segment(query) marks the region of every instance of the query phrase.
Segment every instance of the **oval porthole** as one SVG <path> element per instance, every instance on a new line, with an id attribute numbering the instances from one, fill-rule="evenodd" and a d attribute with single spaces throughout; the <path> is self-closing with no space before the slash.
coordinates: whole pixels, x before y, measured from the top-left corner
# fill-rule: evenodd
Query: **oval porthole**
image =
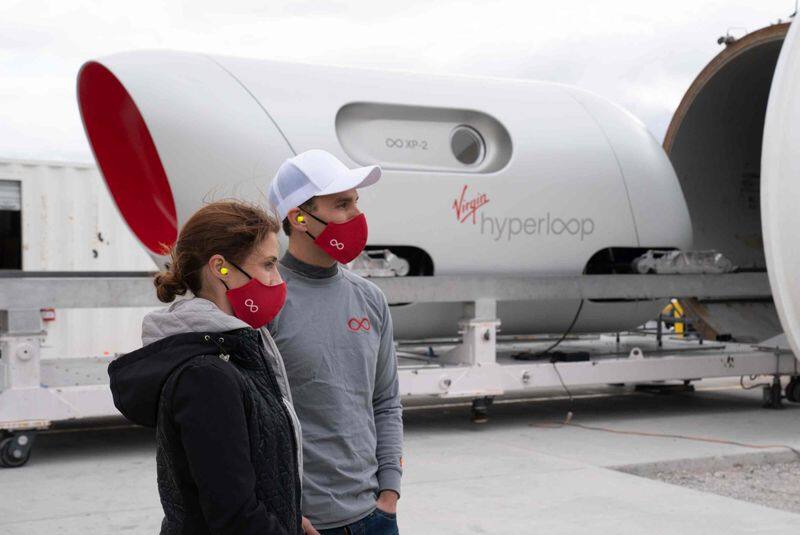
<path id="1" fill-rule="evenodd" d="M 474 165 L 479 163 L 483 160 L 485 153 L 485 144 L 483 139 L 479 133 L 474 129 L 468 126 L 460 125 L 453 130 L 450 141 L 453 154 L 458 161 L 466 165 Z"/>

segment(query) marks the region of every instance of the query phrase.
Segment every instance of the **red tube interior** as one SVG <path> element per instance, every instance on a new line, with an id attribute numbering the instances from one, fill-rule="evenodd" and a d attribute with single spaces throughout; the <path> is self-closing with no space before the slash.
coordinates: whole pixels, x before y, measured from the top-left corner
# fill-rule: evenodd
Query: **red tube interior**
<path id="1" fill-rule="evenodd" d="M 87 62 L 78 75 L 78 94 L 79 106 L 85 129 L 96 159 L 110 191 L 121 213 L 136 236 L 150 251 L 160 254 L 177 240 L 177 218 L 174 200 L 168 180 L 153 140 L 139 110 L 128 92 L 112 72 L 104 66 L 96 62 Z"/>

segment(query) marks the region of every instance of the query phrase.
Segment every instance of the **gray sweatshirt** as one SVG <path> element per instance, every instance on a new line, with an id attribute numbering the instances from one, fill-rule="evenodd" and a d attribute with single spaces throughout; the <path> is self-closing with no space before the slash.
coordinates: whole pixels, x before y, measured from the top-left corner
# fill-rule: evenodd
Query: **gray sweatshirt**
<path id="1" fill-rule="evenodd" d="M 144 317 L 142 327 L 142 341 L 145 346 L 172 335 L 191 332 L 220 332 L 249 327 L 245 322 L 220 310 L 212 301 L 196 297 L 176 301 L 169 306 L 149 313 Z M 286 378 L 287 374 L 280 354 L 266 326 L 259 330 L 265 345 L 265 353 L 283 396 L 283 402 L 291 416 L 296 443 L 301 444 L 302 433 L 299 420 L 292 404 L 291 392 Z M 303 455 L 302 448 L 298 448 L 298 465 L 302 485 L 303 473 Z"/>
<path id="2" fill-rule="evenodd" d="M 373 511 L 380 490 L 393 490 L 400 494 L 403 422 L 391 319 L 387 300 L 376 285 L 337 265 L 330 268 L 321 268 L 302 263 L 287 252 L 279 264 L 280 273 L 287 284 L 287 300 L 285 306 L 269 327 L 284 359 L 296 410 L 302 424 L 304 458 L 303 513 L 317 529 L 340 527 L 361 519 Z"/>

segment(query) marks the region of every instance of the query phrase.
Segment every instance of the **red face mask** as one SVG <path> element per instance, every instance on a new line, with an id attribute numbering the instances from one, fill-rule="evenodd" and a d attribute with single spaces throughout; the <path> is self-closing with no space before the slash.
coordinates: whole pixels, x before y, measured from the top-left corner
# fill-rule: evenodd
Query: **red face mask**
<path id="1" fill-rule="evenodd" d="M 306 233 L 314 239 L 314 243 L 340 263 L 346 264 L 355 259 L 363 250 L 367 241 L 368 229 L 365 215 L 362 213 L 343 223 L 326 222 L 307 212 L 309 216 L 326 225 L 325 229 L 316 237 L 307 232 Z"/>
<path id="2" fill-rule="evenodd" d="M 222 281 L 227 290 L 226 296 L 234 311 L 234 315 L 255 329 L 262 327 L 271 321 L 278 313 L 284 305 L 286 297 L 286 286 L 285 281 L 275 285 L 266 285 L 254 278 L 234 263 L 228 261 L 251 280 L 241 287 L 231 289 Z"/>

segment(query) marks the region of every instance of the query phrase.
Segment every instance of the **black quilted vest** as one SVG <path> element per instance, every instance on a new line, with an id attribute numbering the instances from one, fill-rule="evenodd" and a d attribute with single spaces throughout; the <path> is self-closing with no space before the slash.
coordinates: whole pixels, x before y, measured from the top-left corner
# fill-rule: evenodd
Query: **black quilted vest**
<path id="1" fill-rule="evenodd" d="M 240 373 L 243 388 L 252 462 L 256 472 L 256 492 L 258 500 L 270 511 L 276 515 L 289 533 L 301 533 L 301 492 L 295 440 L 290 417 L 282 401 L 282 396 L 274 374 L 265 356 L 258 331 L 250 329 L 241 329 L 225 333 L 209 334 L 198 333 L 198 336 L 209 337 L 219 351 L 212 355 L 199 356 L 194 358 L 219 358 L 220 354 L 229 356 L 229 361 Z M 174 387 L 182 370 L 195 359 L 190 359 L 174 371 L 165 382 L 159 401 L 157 424 L 157 472 L 158 486 L 165 515 L 161 530 L 162 535 L 208 533 L 193 482 L 172 416 L 171 402 Z"/>

